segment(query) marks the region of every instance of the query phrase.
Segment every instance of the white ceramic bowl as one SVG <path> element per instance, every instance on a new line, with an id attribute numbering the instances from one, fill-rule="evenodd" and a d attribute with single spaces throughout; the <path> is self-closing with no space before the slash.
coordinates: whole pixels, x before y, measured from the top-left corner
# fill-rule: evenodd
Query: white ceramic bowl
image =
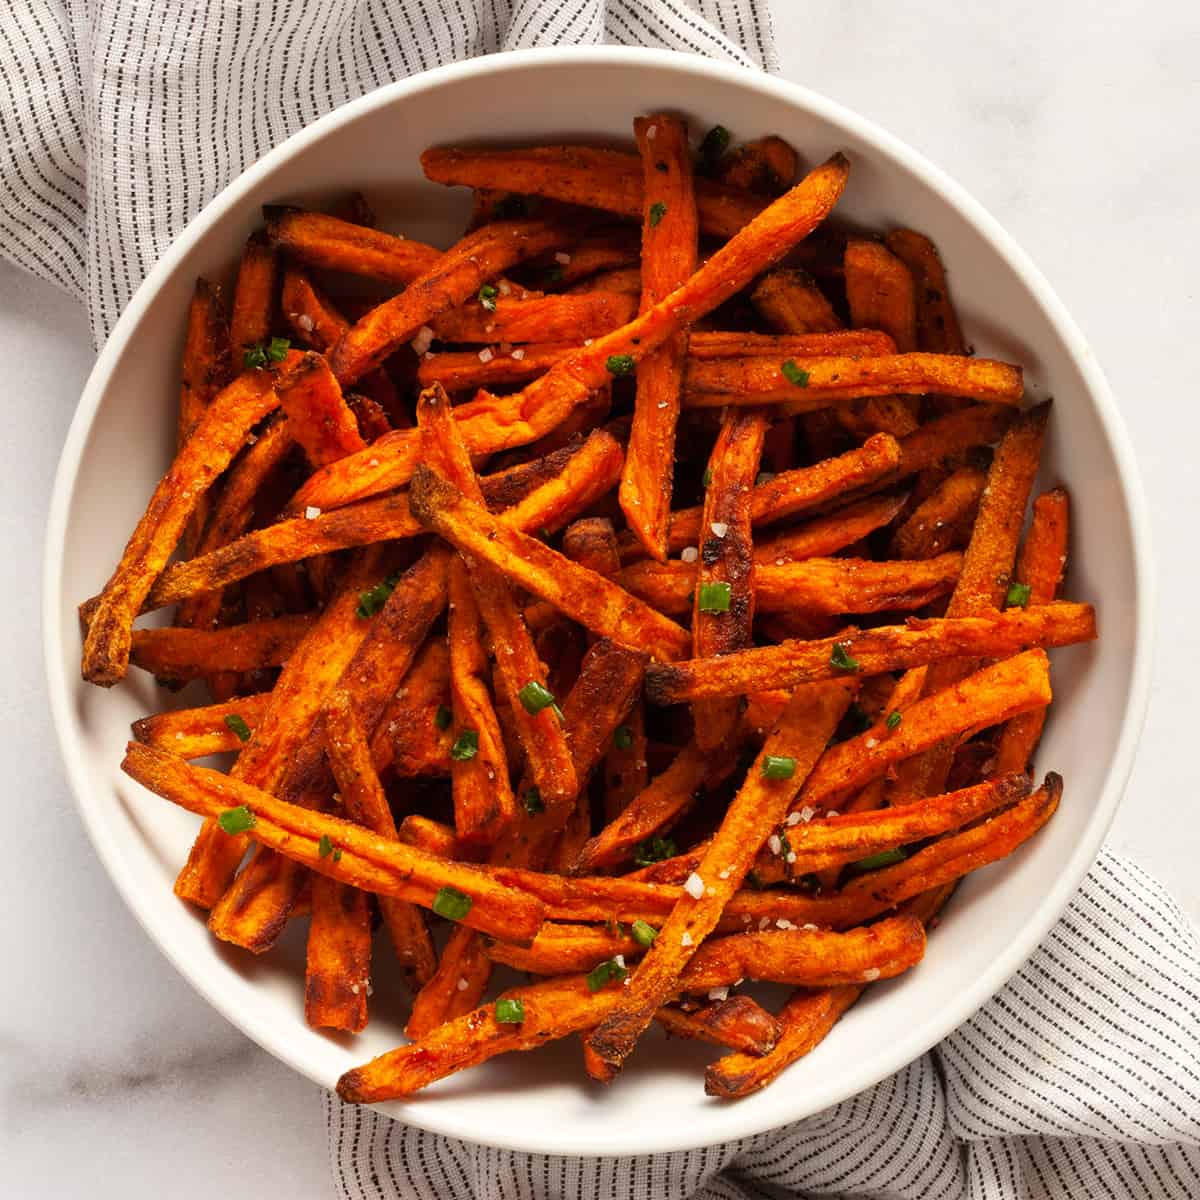
<path id="1" fill-rule="evenodd" d="M 1147 698 L 1152 611 L 1145 511 L 1131 455 L 1114 403 L 1087 344 L 1040 274 L 995 222 L 954 183 L 900 142 L 843 108 L 792 84 L 693 57 L 638 50 L 590 49 L 505 54 L 448 67 L 379 89 L 318 121 L 267 155 L 212 200 L 156 265 L 124 313 L 92 372 L 62 454 L 49 522 L 45 571 L 45 653 L 54 717 L 83 820 L 113 880 L 154 941 L 203 995 L 261 1046 L 327 1088 L 343 1070 L 401 1042 L 401 1023 L 387 1008 L 389 985 L 379 981 L 369 1029 L 355 1040 L 327 1036 L 305 1027 L 302 1008 L 302 944 L 296 936 L 262 961 L 225 950 L 170 890 L 198 822 L 134 785 L 117 770 L 130 721 L 163 705 L 164 695 L 138 673 L 110 692 L 81 684 L 75 604 L 102 586 L 170 453 L 184 309 L 197 274 L 226 274 L 265 201 L 314 201 L 352 186 L 366 191 L 388 227 L 446 245 L 462 226 L 467 198 L 424 181 L 417 160 L 425 146 L 488 139 L 524 142 L 603 137 L 628 141 L 634 115 L 662 107 L 679 110 L 701 131 L 719 120 L 741 137 L 776 131 L 794 143 L 811 164 L 842 148 L 854 165 L 838 214 L 872 225 L 905 224 L 930 233 L 942 250 L 969 339 L 980 352 L 1024 363 L 1032 396 L 1055 396 L 1044 482 L 1067 482 L 1075 504 L 1069 594 L 1099 605 L 1102 641 L 1054 654 L 1056 705 L 1038 763 L 1065 774 L 1065 801 L 1051 825 L 1019 853 L 967 879 L 918 969 L 870 991 L 821 1046 L 767 1090 L 738 1103 L 707 1099 L 701 1087 L 705 1048 L 665 1040 L 641 1046 L 616 1084 L 604 1090 L 585 1080 L 575 1038 L 539 1052 L 501 1058 L 386 1109 L 399 1119 L 471 1141 L 555 1154 L 635 1154 L 709 1144 L 766 1130 L 836 1103 L 902 1067 L 963 1022 L 1017 969 L 1059 915 L 1097 852 L 1127 778 Z"/>

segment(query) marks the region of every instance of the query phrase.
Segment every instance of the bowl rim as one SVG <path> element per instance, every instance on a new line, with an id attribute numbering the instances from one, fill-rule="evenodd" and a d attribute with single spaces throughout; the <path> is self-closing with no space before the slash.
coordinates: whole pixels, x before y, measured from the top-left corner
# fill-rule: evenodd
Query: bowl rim
<path id="1" fill-rule="evenodd" d="M 867 118 L 803 86 L 736 65 L 679 52 L 635 47 L 598 46 L 547 48 L 503 52 L 442 66 L 375 89 L 304 126 L 235 177 L 192 218 L 146 275 L 110 333 L 90 373 L 64 443 L 56 473 L 46 527 L 43 567 L 43 646 L 51 712 L 62 760 L 85 829 L 116 890 L 158 948 L 212 1006 L 265 1050 L 320 1086 L 329 1086 L 292 1047 L 289 1034 L 257 1015 L 235 1018 L 218 1002 L 204 975 L 157 930 L 153 912 L 141 908 L 131 882 L 123 876 L 116 838 L 106 824 L 84 755 L 71 734 L 72 706 L 66 678 L 62 583 L 65 538 L 80 465 L 96 413 L 124 348 L 165 282 L 211 224 L 242 202 L 245 195 L 299 149 L 366 114 L 421 92 L 475 76 L 500 75 L 568 61 L 715 77 L 799 107 L 860 139 L 886 158 L 897 158 L 984 236 L 1036 298 L 1079 371 L 1108 443 L 1129 513 L 1134 569 L 1134 641 L 1130 685 L 1109 772 L 1087 828 L 1019 936 L 975 980 L 893 1042 L 889 1051 L 796 1093 L 782 1088 L 768 1126 L 757 1107 L 728 1104 L 720 1136 L 696 1141 L 682 1135 L 682 1126 L 631 1129 L 623 1141 L 590 1142 L 584 1130 L 548 1125 L 537 1130 L 488 1131 L 486 1144 L 521 1152 L 609 1157 L 669 1152 L 756 1135 L 820 1111 L 867 1088 L 904 1067 L 965 1022 L 1020 968 L 1062 913 L 1097 855 L 1128 780 L 1148 705 L 1155 609 L 1148 511 L 1132 449 L 1113 396 L 1088 343 L 1046 279 L 995 218 L 939 168 L 914 149 Z M 411 1102 L 378 1106 L 379 1111 L 435 1133 L 477 1143 L 483 1140 L 474 1122 L 457 1120 L 453 1104 L 423 1106 Z"/>

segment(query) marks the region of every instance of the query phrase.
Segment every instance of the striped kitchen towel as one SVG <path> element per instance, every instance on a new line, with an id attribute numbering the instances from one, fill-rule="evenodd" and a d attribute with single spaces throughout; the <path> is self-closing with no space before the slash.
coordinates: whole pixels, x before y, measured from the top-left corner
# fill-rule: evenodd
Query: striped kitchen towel
<path id="1" fill-rule="evenodd" d="M 1001 993 L 935 1051 L 874 1088 L 802 1123 L 727 1145 L 630 1161 L 541 1158 L 448 1141 L 326 1097 L 334 1194 L 359 1200 L 406 1198 L 727 1200 L 807 1195 L 905 1200 L 1200 1197 L 1200 953 L 1189 921 L 1155 883 L 1126 861 L 1105 854 L 1043 946 Z M 767 0 L 12 0 L 0 6 L 0 131 L 6 158 L 0 177 L 0 254 L 86 302 L 98 346 L 147 270 L 191 217 L 250 161 L 328 110 L 388 81 L 456 59 L 509 48 L 594 42 L 662 46 L 768 69 L 776 67 Z"/>
<path id="2" fill-rule="evenodd" d="M 337 1194 L 347 1200 L 472 1198 L 478 1200 L 775 1200 L 787 1197 L 857 1200 L 1196 1200 L 1200 1195 L 1200 943 L 1188 918 L 1157 883 L 1128 861 L 1106 852 L 1100 857 L 1062 919 L 1016 976 L 967 1023 L 927 1055 L 865 1092 L 801 1122 L 728 1144 L 672 1154 L 615 1160 L 537 1156 L 451 1141 L 326 1096 L 330 1151 Z"/>

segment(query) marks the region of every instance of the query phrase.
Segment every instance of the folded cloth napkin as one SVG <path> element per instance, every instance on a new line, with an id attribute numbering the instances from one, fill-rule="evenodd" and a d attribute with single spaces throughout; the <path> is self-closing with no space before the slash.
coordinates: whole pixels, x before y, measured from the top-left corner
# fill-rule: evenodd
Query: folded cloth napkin
<path id="1" fill-rule="evenodd" d="M 1127 861 L 1104 854 L 1061 922 L 1008 986 L 938 1049 L 869 1091 L 798 1124 L 720 1147 L 634 1160 L 539 1158 L 453 1142 L 325 1097 L 335 1188 L 344 1197 L 496 1198 L 752 1198 L 802 1195 L 934 1200 L 1200 1197 L 1200 950 L 1188 920 L 1155 883 Z M 147 270 L 183 225 L 242 167 L 320 114 L 387 81 L 456 59 L 508 48 L 602 41 L 668 47 L 768 69 L 776 65 L 767 0 L 189 0 L 38 0 L 5 5 L 0 12 L 0 129 L 6 154 L 0 178 L 0 254 L 85 301 L 98 346 Z"/>

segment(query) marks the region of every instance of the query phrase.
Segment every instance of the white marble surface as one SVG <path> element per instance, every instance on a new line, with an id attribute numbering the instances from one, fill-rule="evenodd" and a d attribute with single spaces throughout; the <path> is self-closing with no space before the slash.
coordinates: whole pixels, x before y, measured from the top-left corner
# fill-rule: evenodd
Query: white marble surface
<path id="1" fill-rule="evenodd" d="M 1013 3 L 1003 6 L 775 1 L 785 74 L 872 117 L 943 165 L 1001 220 L 1038 262 L 1088 335 L 1120 399 L 1146 482 L 1159 556 L 1159 651 L 1149 720 L 1128 797 L 1113 829 L 1112 844 L 1156 873 L 1200 920 L 1196 859 L 1200 844 L 1200 761 L 1193 753 L 1200 566 L 1184 521 L 1194 510 L 1194 456 L 1200 425 L 1189 361 L 1200 336 L 1195 279 L 1200 262 L 1193 213 L 1200 184 L 1194 64 L 1200 56 L 1200 20 L 1191 4 L 1161 4 L 1152 23 L 1135 3 Z M 247 1042 L 181 981 L 128 914 L 94 858 L 71 804 L 46 713 L 38 630 L 41 536 L 58 447 L 91 359 L 83 316 L 68 299 L 0 267 L 0 337 L 10 435 L 0 442 L 0 536 L 8 568 L 2 608 L 8 666 L 0 681 L 8 791 L 0 912 L 0 1196 L 62 1197 L 318 1197 L 331 1196 L 320 1098 L 313 1087 Z"/>

